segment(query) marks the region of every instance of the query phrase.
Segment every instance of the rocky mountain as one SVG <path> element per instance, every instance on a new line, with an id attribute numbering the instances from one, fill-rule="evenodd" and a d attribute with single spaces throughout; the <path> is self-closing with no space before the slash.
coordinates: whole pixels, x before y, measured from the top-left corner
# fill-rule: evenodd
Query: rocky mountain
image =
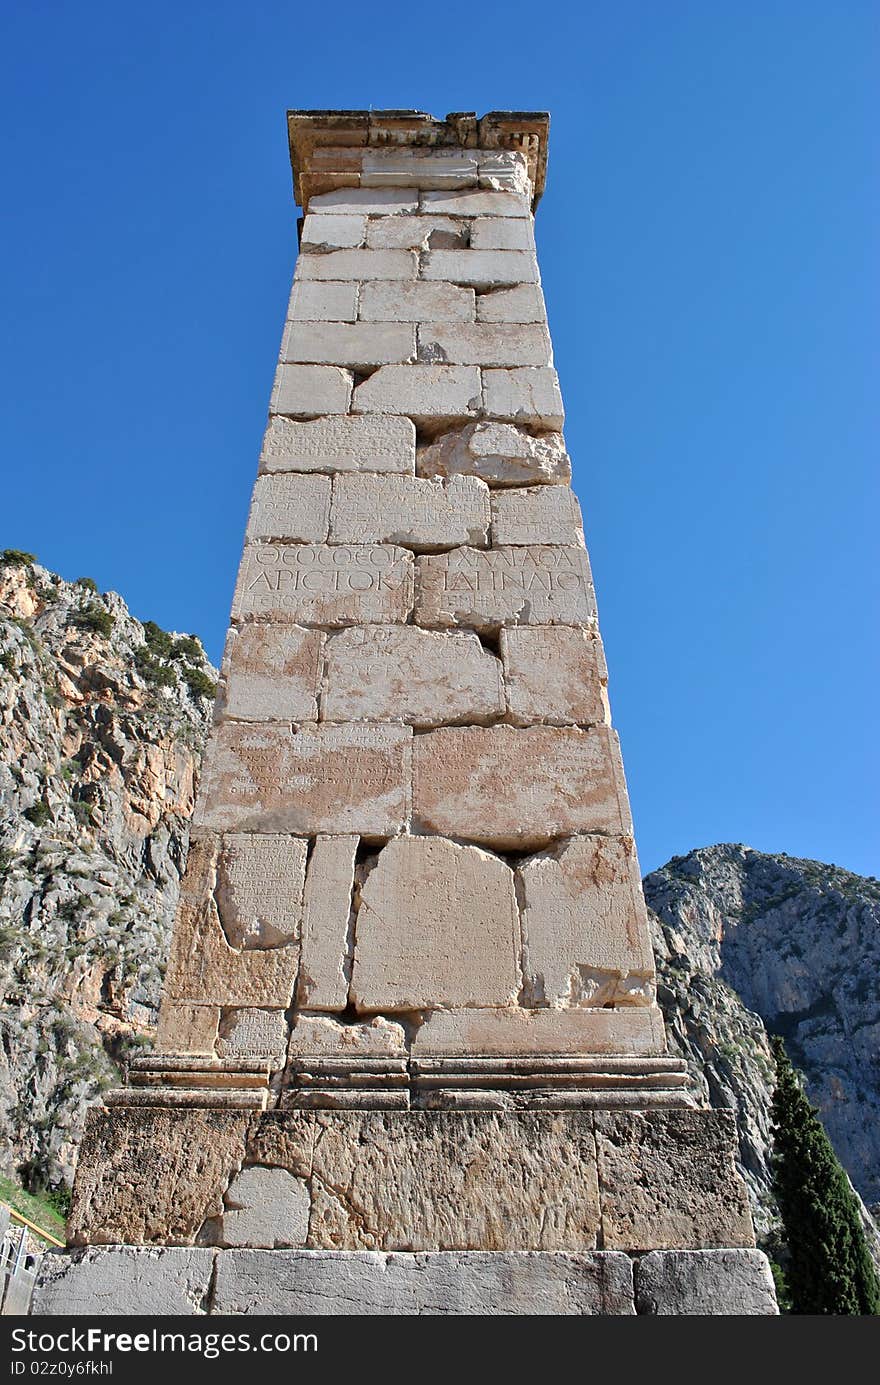
<path id="1" fill-rule="evenodd" d="M 188 834 L 201 749 L 210 719 L 215 676 L 196 637 L 175 636 L 132 618 L 120 596 L 100 593 L 88 578 L 69 584 L 18 553 L 0 553 L 0 983 L 0 1171 L 37 1189 L 69 1186 L 86 1107 L 119 1078 L 116 1065 L 133 1046 L 150 1042 Z"/>

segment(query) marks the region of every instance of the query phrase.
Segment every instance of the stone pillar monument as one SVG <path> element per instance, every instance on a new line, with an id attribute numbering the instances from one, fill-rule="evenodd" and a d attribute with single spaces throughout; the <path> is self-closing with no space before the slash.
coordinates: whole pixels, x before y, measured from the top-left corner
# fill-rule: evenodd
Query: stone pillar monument
<path id="1" fill-rule="evenodd" d="M 549 118 L 537 113 L 427 115 L 390 112 L 291 112 L 289 126 L 295 191 L 305 219 L 239 574 L 167 977 L 156 1053 L 132 1063 L 129 1083 L 89 1117 L 69 1227 L 71 1245 L 92 1248 L 52 1267 L 37 1298 L 37 1312 L 65 1311 L 106 1274 L 138 1276 L 140 1312 L 152 1311 L 144 1284 L 155 1274 L 196 1312 L 474 1312 L 774 1311 L 765 1260 L 756 1252 L 744 1186 L 734 1170 L 732 1116 L 692 1108 L 684 1063 L 667 1056 L 623 770 L 606 698 L 606 670 L 535 253 L 533 214 L 544 186 Z M 178 1247 L 146 1260 L 133 1246 Z"/>

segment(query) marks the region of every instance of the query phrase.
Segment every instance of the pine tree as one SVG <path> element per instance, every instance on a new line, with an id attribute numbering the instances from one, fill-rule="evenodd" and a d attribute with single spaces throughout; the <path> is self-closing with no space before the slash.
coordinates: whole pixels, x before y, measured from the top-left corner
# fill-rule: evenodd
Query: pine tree
<path id="1" fill-rule="evenodd" d="M 774 1190 L 784 1226 L 790 1259 L 785 1272 L 794 1314 L 870 1315 L 880 1313 L 880 1289 L 861 1223 L 857 1201 L 816 1112 L 804 1094 L 799 1077 L 788 1058 L 782 1039 L 772 1040 L 778 1073 L 772 1108 L 774 1143 L 773 1161 Z"/>

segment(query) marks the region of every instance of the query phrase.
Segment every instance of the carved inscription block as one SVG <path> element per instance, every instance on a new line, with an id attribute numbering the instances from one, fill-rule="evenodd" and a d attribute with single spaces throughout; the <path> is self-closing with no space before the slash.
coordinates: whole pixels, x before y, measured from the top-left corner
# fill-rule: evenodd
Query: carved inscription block
<path id="1" fill-rule="evenodd" d="M 446 546 L 487 545 L 490 514 L 488 489 L 484 482 L 474 477 L 457 476 L 446 482 L 406 476 L 340 475 L 334 478 L 331 517 L 331 537 L 334 542 L 367 542 L 396 543 L 418 550 L 431 550 Z"/>
<path id="2" fill-rule="evenodd" d="M 331 483 L 328 476 L 285 474 L 259 476 L 255 483 L 246 533 L 246 540 L 271 539 L 321 543 L 328 537 Z"/>
<path id="3" fill-rule="evenodd" d="M 281 720 L 305 721 L 317 719 L 317 703 L 321 674 L 321 658 L 324 634 L 291 624 L 249 622 L 229 630 L 224 658 L 225 714 L 231 718 L 252 721 Z"/>
<path id="4" fill-rule="evenodd" d="M 594 625 L 596 618 L 595 599 L 586 551 L 576 547 L 527 546 L 501 548 L 486 552 L 466 546 L 447 553 L 417 558 L 418 583 L 415 618 L 420 625 L 444 627 L 469 626 L 482 631 L 493 631 L 505 625 L 536 624 Z"/>
<path id="5" fill-rule="evenodd" d="M 230 834 L 224 836 L 218 860 L 215 896 L 221 925 L 230 946 L 241 949 L 277 947 L 299 937 L 301 920 L 307 849 L 307 842 L 301 838 L 277 834 Z"/>
<path id="6" fill-rule="evenodd" d="M 506 851 L 547 844 L 555 839 L 596 831 L 630 835 L 632 830 L 617 738 L 609 727 L 599 726 L 588 731 L 569 727 L 536 727 L 526 729 L 498 726 L 443 729 L 414 737 L 413 819 L 417 829 L 478 842 Z"/>
<path id="7" fill-rule="evenodd" d="M 411 419 L 390 415 L 335 415 L 307 421 L 299 421 L 279 416 L 271 417 L 264 439 L 260 465 L 261 472 L 301 471 L 314 472 L 356 471 L 413 473 L 415 453 L 415 427 Z"/>
<path id="8" fill-rule="evenodd" d="M 500 642 L 509 717 L 516 724 L 524 726 L 542 723 L 591 725 L 610 721 L 607 694 L 607 671 L 601 639 L 597 632 L 574 627 L 558 626 L 519 626 L 501 630 Z"/>
<path id="9" fill-rule="evenodd" d="M 494 546 L 547 544 L 560 545 L 582 545 L 584 541 L 583 527 L 579 504 L 571 488 L 566 485 L 541 485 L 520 489 L 512 489 L 495 493 L 492 498 L 492 538 Z"/>
<path id="10" fill-rule="evenodd" d="M 416 1032 L 412 1048 L 412 1057 L 459 1055 L 510 1056 L 535 1054 L 584 1056 L 594 1054 L 637 1055 L 661 1055 L 665 1050 L 662 1016 L 657 1008 L 556 1010 L 552 1009 L 464 1009 L 436 1010 Z"/>
<path id="11" fill-rule="evenodd" d="M 233 606 L 233 618 L 256 616 L 305 624 L 333 626 L 378 622 L 389 623 L 405 621 L 413 605 L 413 556 L 406 550 L 393 546 L 360 544 L 348 545 L 289 545 L 263 543 L 245 545 Z"/>

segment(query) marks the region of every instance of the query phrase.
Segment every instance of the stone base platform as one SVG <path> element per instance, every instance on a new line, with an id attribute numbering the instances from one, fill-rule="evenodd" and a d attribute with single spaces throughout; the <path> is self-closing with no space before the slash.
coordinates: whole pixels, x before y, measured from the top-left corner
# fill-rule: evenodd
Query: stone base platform
<path id="1" fill-rule="evenodd" d="M 572 1254 L 553 1252 L 481 1252 L 386 1253 L 371 1251 L 229 1250 L 112 1246 L 44 1256 L 31 1311 L 36 1316 L 85 1315 L 305 1315 L 771 1315 L 777 1312 L 772 1276 L 765 1255 L 751 1248 L 653 1252 L 637 1258 L 614 1250 Z"/>

